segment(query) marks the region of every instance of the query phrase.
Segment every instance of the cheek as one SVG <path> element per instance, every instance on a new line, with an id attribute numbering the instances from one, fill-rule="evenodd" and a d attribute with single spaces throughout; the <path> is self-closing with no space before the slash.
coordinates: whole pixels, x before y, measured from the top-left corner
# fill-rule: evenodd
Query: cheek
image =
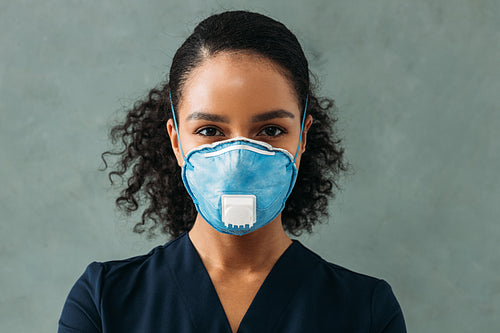
<path id="1" fill-rule="evenodd" d="M 184 151 L 184 154 L 187 155 L 191 150 L 204 144 L 209 144 L 214 142 L 217 140 L 211 140 L 207 139 L 202 136 L 190 133 L 181 133 L 181 137 L 182 147 Z"/>
<path id="2" fill-rule="evenodd" d="M 295 157 L 298 152 L 300 156 L 300 152 L 301 151 L 297 151 L 297 150 L 299 146 L 299 138 L 294 136 L 295 137 L 291 138 L 288 140 L 287 141 L 286 147 L 282 147 L 285 149 L 290 152 L 291 155 L 295 158 Z M 299 156 L 297 156 L 297 158 L 298 160 Z"/>
<path id="3" fill-rule="evenodd" d="M 179 132 L 178 139 L 182 147 L 185 156 L 192 149 L 197 146 L 198 146 L 197 141 L 197 135 L 194 135 L 189 127 L 190 126 L 185 126 L 179 125 Z"/>
<path id="4" fill-rule="evenodd" d="M 297 169 L 298 172 L 300 168 L 299 169 L 301 157 L 300 154 L 295 161 L 295 165 Z"/>
<path id="5" fill-rule="evenodd" d="M 184 153 L 184 155 L 186 155 L 194 148 L 198 146 L 190 137 L 186 136 L 182 136 L 181 139 L 182 148 Z"/>

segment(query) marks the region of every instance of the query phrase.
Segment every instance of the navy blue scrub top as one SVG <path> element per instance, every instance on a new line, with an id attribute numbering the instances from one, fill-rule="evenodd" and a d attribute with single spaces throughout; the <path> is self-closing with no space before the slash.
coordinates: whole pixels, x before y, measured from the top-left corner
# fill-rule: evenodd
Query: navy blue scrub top
<path id="1" fill-rule="evenodd" d="M 65 302 L 59 322 L 59 333 L 89 332 L 118 333 L 131 332 L 212 332 L 231 333 L 230 326 L 215 289 L 199 255 L 186 232 L 174 240 L 155 248 L 147 254 L 123 260 L 91 263 L 74 285 Z M 326 261 L 296 240 L 291 244 L 277 261 L 261 286 L 240 324 L 238 333 L 257 332 L 386 332 L 406 332 L 402 311 L 389 285 L 386 281 L 354 272 Z"/>

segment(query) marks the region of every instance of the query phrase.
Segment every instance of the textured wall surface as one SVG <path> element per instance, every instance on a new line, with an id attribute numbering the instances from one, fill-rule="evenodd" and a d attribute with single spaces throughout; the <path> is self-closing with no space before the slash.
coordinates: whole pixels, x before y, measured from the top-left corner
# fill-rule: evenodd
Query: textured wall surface
<path id="1" fill-rule="evenodd" d="M 161 1 L 2 1 L 0 8 L 0 332 L 54 332 L 66 294 L 89 262 L 123 258 L 144 253 L 167 239 L 146 240 L 130 231 L 138 216 L 126 220 L 114 210 L 114 199 L 119 190 L 109 187 L 106 173 L 96 170 L 103 165 L 99 154 L 112 147 L 106 133 L 119 113 L 166 77 L 173 54 L 197 22 L 210 14 L 227 9 L 246 9 L 258 11 L 282 21 L 297 35 L 322 86 L 321 93 L 334 98 L 339 108 L 339 131 L 344 140 L 347 157 L 355 172 L 341 182 L 344 188 L 331 205 L 331 220 L 299 239 L 328 260 L 360 272 L 386 279 L 392 286 L 403 308 L 409 332 L 491 332 L 500 330 L 500 179 L 500 98 L 500 2 L 492 0 L 440 0 L 260 1 Z"/>

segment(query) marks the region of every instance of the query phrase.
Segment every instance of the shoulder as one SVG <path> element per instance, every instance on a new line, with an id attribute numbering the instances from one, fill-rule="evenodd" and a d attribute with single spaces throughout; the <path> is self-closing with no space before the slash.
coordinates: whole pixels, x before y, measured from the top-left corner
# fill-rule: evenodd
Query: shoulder
<path id="1" fill-rule="evenodd" d="M 108 274 L 112 274 L 119 271 L 123 270 L 134 269 L 139 268 L 145 265 L 151 265 L 156 261 L 172 255 L 178 249 L 183 246 L 181 243 L 183 242 L 185 237 L 187 237 L 187 232 L 178 237 L 169 241 L 163 245 L 159 245 L 150 250 L 147 254 L 144 254 L 123 259 L 99 262 L 108 273 Z"/>
<path id="2" fill-rule="evenodd" d="M 320 294 L 325 300 L 325 304 L 331 304 L 333 308 L 343 309 L 351 313 L 358 313 L 361 318 L 370 318 L 370 331 L 381 332 L 392 332 L 391 326 L 395 328 L 395 332 L 401 332 L 405 331 L 405 325 L 401 308 L 391 286 L 386 280 L 358 272 L 328 261 L 324 259 L 316 253 L 299 243 L 309 258 L 316 263 L 311 273 L 312 279 L 309 283 L 315 287 L 308 287 L 308 292 Z"/>
<path id="3" fill-rule="evenodd" d="M 122 302 L 127 295 L 140 295 L 147 283 L 155 279 L 161 279 L 168 280 L 169 272 L 164 263 L 176 256 L 182 247 L 183 234 L 177 238 L 152 249 L 149 253 L 124 259 L 101 262 L 95 261 L 89 264 L 70 290 L 64 305 L 59 322 L 59 332 L 69 332 L 76 327 L 86 332 L 101 332 L 101 319 L 103 308 L 113 306 L 110 302 L 116 304 L 116 300 Z M 125 289 L 127 293 L 123 294 Z"/>
<path id="4" fill-rule="evenodd" d="M 113 284 L 117 282 L 123 282 L 128 278 L 138 279 L 138 274 L 150 274 L 157 270 L 165 267 L 164 263 L 174 258 L 181 247 L 184 234 L 162 245 L 157 246 L 152 249 L 146 254 L 131 257 L 123 259 L 106 261 L 101 262 L 95 261 L 88 265 L 82 277 L 90 281 L 103 282 L 106 284 Z"/>
<path id="5" fill-rule="evenodd" d="M 379 278 L 358 272 L 326 260 L 316 253 L 298 241 L 296 241 L 301 249 L 301 251 L 305 253 L 309 260 L 315 262 L 315 269 L 318 277 L 327 280 L 324 282 L 334 282 L 336 286 L 349 289 L 358 289 L 360 288 L 365 289 L 367 288 L 371 290 L 378 284 L 386 282 Z"/>

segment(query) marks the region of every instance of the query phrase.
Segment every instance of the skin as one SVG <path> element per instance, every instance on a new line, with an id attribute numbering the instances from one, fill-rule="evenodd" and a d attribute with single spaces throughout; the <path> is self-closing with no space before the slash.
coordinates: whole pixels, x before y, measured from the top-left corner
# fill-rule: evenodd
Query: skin
<path id="1" fill-rule="evenodd" d="M 270 60 L 248 52 L 224 52 L 204 60 L 189 76 L 183 89 L 181 98 L 176 109 L 180 137 L 184 154 L 201 145 L 240 136 L 266 142 L 275 147 L 286 149 L 294 156 L 299 142 L 301 120 L 299 104 L 291 84 Z M 242 319 L 261 285 L 278 259 L 292 242 L 283 229 L 280 215 L 267 225 L 251 233 L 241 236 L 224 234 L 215 230 L 198 214 L 193 227 L 188 234 L 192 242 L 200 256 L 216 290 L 233 332 L 236 332 Z M 173 119 L 167 121 L 167 129 L 176 158 L 180 167 L 184 163 L 179 144 L 179 136 L 175 129 Z M 300 164 L 300 158 L 305 149 L 308 130 L 312 123 L 312 117 L 307 114 L 296 163 L 297 169 Z"/>

